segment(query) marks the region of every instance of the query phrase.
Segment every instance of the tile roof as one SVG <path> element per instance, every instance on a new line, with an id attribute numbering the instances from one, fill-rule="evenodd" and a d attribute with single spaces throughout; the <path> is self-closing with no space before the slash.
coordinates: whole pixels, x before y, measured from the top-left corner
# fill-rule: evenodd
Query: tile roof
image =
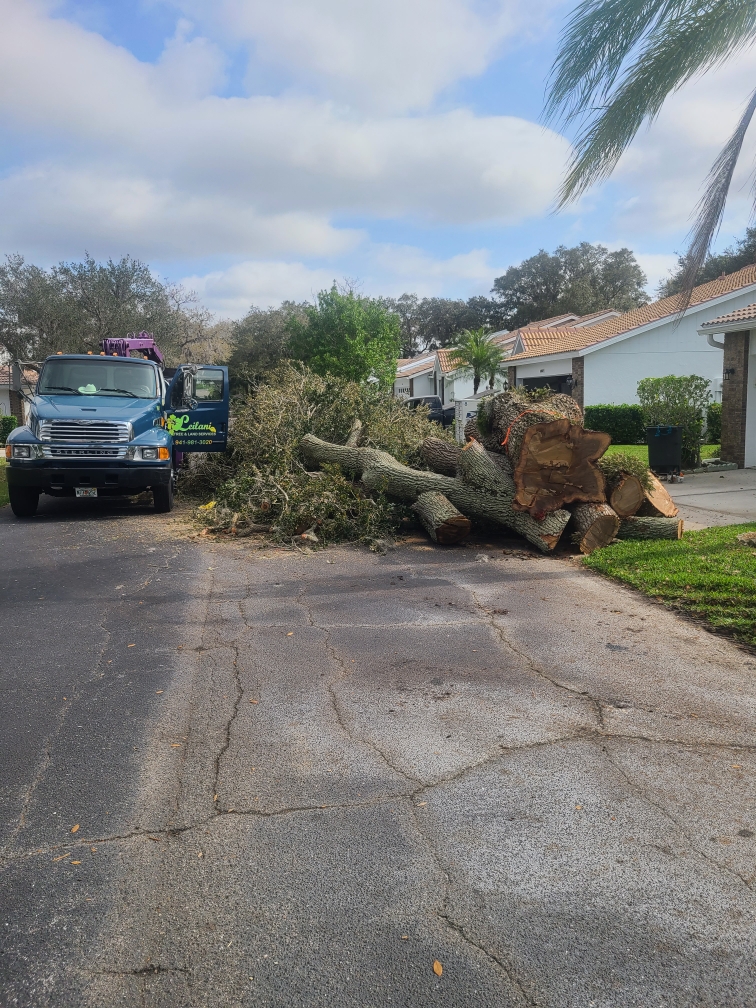
<path id="1" fill-rule="evenodd" d="M 756 319 L 756 303 L 754 303 L 702 324 L 701 328 L 713 329 L 731 323 Z"/>
<path id="2" fill-rule="evenodd" d="M 619 315 L 582 328 L 569 328 L 551 329 L 544 332 L 533 331 L 531 327 L 522 328 L 519 333 L 526 350 L 508 359 L 514 360 L 582 349 L 664 318 L 674 316 L 678 310 L 678 296 L 672 296 L 648 304 Z M 756 283 L 756 264 L 695 287 L 690 300 L 691 308 Z"/>
<path id="3" fill-rule="evenodd" d="M 9 386 L 11 383 L 11 365 L 0 365 L 0 386 Z"/>
<path id="4" fill-rule="evenodd" d="M 453 364 L 452 362 L 454 358 L 454 351 L 447 348 L 436 351 L 442 373 L 446 374 L 457 369 L 458 365 Z"/>
<path id="5" fill-rule="evenodd" d="M 400 359 L 397 363 L 397 379 L 412 377 L 425 371 L 433 370 L 435 365 L 435 353 L 433 354 L 425 354 L 419 357 L 406 359 Z"/>

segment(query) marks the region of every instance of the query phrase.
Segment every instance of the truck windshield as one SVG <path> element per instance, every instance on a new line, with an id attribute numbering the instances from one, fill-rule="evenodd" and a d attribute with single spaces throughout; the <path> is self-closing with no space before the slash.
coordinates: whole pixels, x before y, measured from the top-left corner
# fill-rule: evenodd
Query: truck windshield
<path id="1" fill-rule="evenodd" d="M 150 399 L 157 398 L 155 369 L 151 365 L 132 363 L 125 359 L 118 360 L 96 358 L 92 360 L 66 359 L 48 361 L 44 366 L 37 387 L 37 395 L 75 395 L 88 396 L 101 395 Z"/>

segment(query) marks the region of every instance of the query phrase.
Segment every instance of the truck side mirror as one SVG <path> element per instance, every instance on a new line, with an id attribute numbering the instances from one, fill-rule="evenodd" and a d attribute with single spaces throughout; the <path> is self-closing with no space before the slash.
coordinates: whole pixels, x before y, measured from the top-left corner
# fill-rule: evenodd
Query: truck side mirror
<path id="1" fill-rule="evenodd" d="M 195 409 L 198 404 L 195 394 L 196 374 L 188 370 L 183 372 L 183 378 L 181 404 L 182 408 L 189 409 Z"/>

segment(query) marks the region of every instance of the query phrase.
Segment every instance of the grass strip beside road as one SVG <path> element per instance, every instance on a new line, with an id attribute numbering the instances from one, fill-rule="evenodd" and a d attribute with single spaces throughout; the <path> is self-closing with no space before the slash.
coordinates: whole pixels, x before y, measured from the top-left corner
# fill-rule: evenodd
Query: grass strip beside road
<path id="1" fill-rule="evenodd" d="M 609 455 L 617 453 L 626 453 L 636 457 L 648 464 L 648 445 L 610 445 L 605 454 Z M 721 450 L 720 445 L 701 445 L 701 455 L 702 459 L 713 458 L 718 458 Z"/>
<path id="2" fill-rule="evenodd" d="M 9 502 L 7 483 L 5 471 L 6 465 L 5 459 L 0 459 L 0 507 L 6 506 Z"/>
<path id="3" fill-rule="evenodd" d="M 626 541 L 598 550 L 584 559 L 585 566 L 626 583 L 666 604 L 702 619 L 712 627 L 750 645 L 756 645 L 756 549 L 736 540 L 739 533 L 756 531 L 756 522 L 736 525 L 715 527 L 684 533 L 682 540 Z"/>

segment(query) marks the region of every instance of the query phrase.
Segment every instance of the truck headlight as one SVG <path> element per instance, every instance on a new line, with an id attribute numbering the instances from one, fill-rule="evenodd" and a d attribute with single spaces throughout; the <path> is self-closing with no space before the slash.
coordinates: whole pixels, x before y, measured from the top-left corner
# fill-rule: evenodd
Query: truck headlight
<path id="1" fill-rule="evenodd" d="M 158 448 L 152 447 L 143 447 L 141 451 L 141 455 L 143 460 L 156 460 L 158 457 Z"/>
<path id="2" fill-rule="evenodd" d="M 41 447 L 34 444 L 15 444 L 6 446 L 6 458 L 31 460 L 30 459 L 41 457 L 42 453 Z"/>
<path id="3" fill-rule="evenodd" d="M 160 460 L 165 461 L 169 460 L 171 456 L 170 449 L 163 447 L 146 447 L 132 447 L 128 449 L 126 457 L 130 459 L 140 459 L 146 461 L 151 461 Z"/>

